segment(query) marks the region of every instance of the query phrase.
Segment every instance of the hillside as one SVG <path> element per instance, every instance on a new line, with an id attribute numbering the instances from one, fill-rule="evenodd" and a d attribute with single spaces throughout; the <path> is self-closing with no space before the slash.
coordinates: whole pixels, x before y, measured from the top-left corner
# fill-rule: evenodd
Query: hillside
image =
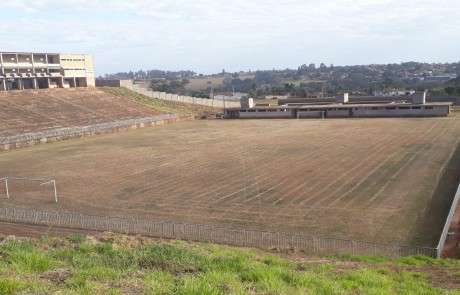
<path id="1" fill-rule="evenodd" d="M 168 113 L 180 115 L 198 115 L 215 114 L 219 109 L 186 104 L 153 100 L 129 90 L 112 88 L 74 88 L 72 89 L 50 89 L 34 91 L 14 91 L 0 92 L 0 136 L 6 136 L 44 131 L 76 126 L 82 126 L 155 116 Z"/>
<path id="2" fill-rule="evenodd" d="M 415 294 L 460 294 L 460 262 L 455 260 L 435 260 L 424 257 L 408 257 L 395 260 L 389 260 L 379 257 L 346 256 L 342 257 L 312 257 L 292 250 L 274 249 L 270 252 L 180 241 L 157 241 L 141 237 L 131 237 L 106 233 L 98 237 L 69 236 L 65 238 L 47 237 L 37 239 L 6 237 L 0 244 L 0 294 L 209 294 Z"/>
<path id="3" fill-rule="evenodd" d="M 135 103 L 121 96 L 114 95 L 98 89 L 84 88 L 59 89 L 32 91 L 16 91 L 0 92 L 0 136 L 4 136 L 27 133 L 43 131 L 75 126 L 82 126 L 131 119 L 154 116 L 165 113 L 164 111 L 151 108 Z"/>
<path id="4" fill-rule="evenodd" d="M 161 111 L 165 113 L 174 113 L 180 115 L 194 115 L 199 116 L 214 115 L 222 111 L 221 109 L 212 107 L 171 101 L 152 99 L 136 92 L 123 88 L 102 87 L 101 90 L 107 93 L 128 99 L 129 100 L 148 107 Z"/>

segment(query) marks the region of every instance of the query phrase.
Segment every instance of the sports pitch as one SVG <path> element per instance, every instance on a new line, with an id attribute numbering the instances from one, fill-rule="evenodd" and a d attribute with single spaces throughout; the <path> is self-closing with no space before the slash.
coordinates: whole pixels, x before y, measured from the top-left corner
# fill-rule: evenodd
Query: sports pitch
<path id="1" fill-rule="evenodd" d="M 446 167 L 453 166 L 451 158 L 457 154 L 460 137 L 460 118 L 455 116 L 446 118 L 388 119 L 288 120 L 207 120 L 181 123 L 36 146 L 29 148 L 0 153 L 0 176 L 31 177 L 56 179 L 59 203 L 55 203 L 51 188 L 26 181 L 13 181 L 9 184 L 11 198 L 0 197 L 0 206 L 75 212 L 98 215 L 198 223 L 240 228 L 279 231 L 372 241 L 429 246 L 436 244 L 457 184 L 446 176 Z M 449 173 L 458 173 L 459 166 L 454 166 Z M 2 185 L 0 194 L 5 195 Z"/>

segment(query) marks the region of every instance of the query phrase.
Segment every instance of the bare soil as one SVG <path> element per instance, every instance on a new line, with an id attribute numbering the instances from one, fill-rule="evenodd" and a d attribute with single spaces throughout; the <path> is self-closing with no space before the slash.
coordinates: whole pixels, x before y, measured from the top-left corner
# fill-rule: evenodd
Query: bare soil
<path id="1" fill-rule="evenodd" d="M 223 120 L 197 121 L 74 140 L 0 153 L 0 176 L 18 176 L 57 179 L 59 203 L 55 204 L 51 187 L 28 181 L 11 181 L 9 185 L 11 198 L 5 198 L 4 186 L 0 185 L 0 206 L 76 212 L 99 215 L 201 223 L 255 229 L 274 230 L 382 242 L 436 246 L 452 196 L 436 189 L 460 141 L 460 119 L 454 116 L 444 118 L 390 119 L 288 120 L 253 120 L 237 121 Z M 458 185 L 458 179 L 444 183 L 451 190 Z M 422 223 L 428 216 L 431 222 Z M 432 206 L 437 206 L 434 214 Z"/>
<path id="2" fill-rule="evenodd" d="M 153 116 L 164 113 L 131 101 L 123 97 L 111 94 L 101 90 L 93 88 L 75 88 L 73 89 L 54 89 L 34 91 L 33 90 L 15 91 L 4 91 L 0 92 L 0 136 L 5 136 L 51 130 L 68 127 L 90 125 L 123 120 Z"/>

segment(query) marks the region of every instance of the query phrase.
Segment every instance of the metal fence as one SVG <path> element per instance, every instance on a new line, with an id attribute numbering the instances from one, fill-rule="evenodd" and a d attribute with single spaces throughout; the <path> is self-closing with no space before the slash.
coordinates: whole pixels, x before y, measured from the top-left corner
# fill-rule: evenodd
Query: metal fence
<path id="1" fill-rule="evenodd" d="M 409 246 L 360 241 L 332 238 L 309 236 L 291 233 L 272 232 L 221 227 L 209 225 L 156 221 L 125 218 L 96 216 L 73 213 L 40 211 L 24 209 L 0 208 L 0 220 L 82 229 L 157 237 L 198 241 L 232 245 L 263 248 L 295 249 L 310 254 L 342 254 L 365 255 L 378 255 L 392 257 L 415 255 L 421 254 L 431 257 L 437 257 L 438 249 L 436 248 Z"/>
<path id="2" fill-rule="evenodd" d="M 43 138 L 60 137 L 66 137 L 74 135 L 83 133 L 96 132 L 109 129 L 130 126 L 140 124 L 146 124 L 159 121 L 173 119 L 177 119 L 177 116 L 173 114 L 166 114 L 150 117 L 146 117 L 142 118 L 111 122 L 92 125 L 87 126 L 83 126 L 71 127 L 47 131 L 18 135 L 14 136 L 0 137 L 0 144 L 9 144 L 33 140 L 39 140 Z"/>
<path id="3" fill-rule="evenodd" d="M 453 217 L 457 207 L 457 205 L 460 199 L 460 183 L 457 190 L 457 191 L 455 195 L 445 224 L 441 235 L 437 249 L 438 249 L 437 256 L 437 257 L 441 257 L 442 252 L 448 233 Z"/>

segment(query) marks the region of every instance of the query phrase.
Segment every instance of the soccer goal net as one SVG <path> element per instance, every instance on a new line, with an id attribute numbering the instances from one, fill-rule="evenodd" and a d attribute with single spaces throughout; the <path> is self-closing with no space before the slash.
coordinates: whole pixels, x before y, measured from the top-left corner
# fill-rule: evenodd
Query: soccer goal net
<path id="1" fill-rule="evenodd" d="M 41 194 L 45 193 L 47 196 L 51 194 L 54 198 L 54 202 L 58 202 L 57 195 L 56 180 L 52 179 L 26 178 L 27 177 L 4 177 L 0 178 L 0 182 L 3 181 L 4 185 L 5 195 L 7 199 L 11 198 L 18 195 L 34 195 Z"/>

